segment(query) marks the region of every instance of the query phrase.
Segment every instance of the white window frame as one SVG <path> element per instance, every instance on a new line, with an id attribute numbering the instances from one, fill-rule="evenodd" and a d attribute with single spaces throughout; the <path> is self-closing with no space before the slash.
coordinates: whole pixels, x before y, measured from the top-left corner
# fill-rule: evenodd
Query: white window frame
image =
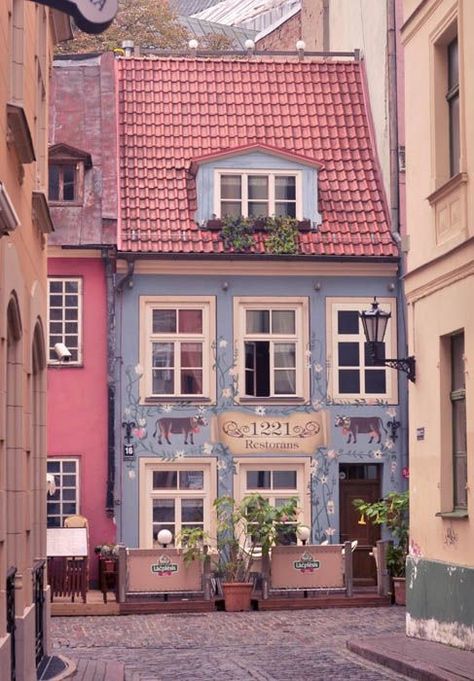
<path id="1" fill-rule="evenodd" d="M 235 498 L 238 503 L 248 494 L 258 494 L 268 499 L 273 506 L 275 498 L 285 498 L 298 497 L 298 507 L 297 522 L 307 526 L 311 528 L 311 504 L 309 488 L 310 478 L 310 457 L 267 457 L 263 458 L 251 457 L 243 457 L 236 460 L 236 478 L 234 484 Z M 247 485 L 247 471 L 268 471 L 280 471 L 295 470 L 297 474 L 297 483 L 296 490 L 289 489 L 269 490 L 248 490 Z M 298 544 L 302 543 L 298 539 Z"/>
<path id="2" fill-rule="evenodd" d="M 274 216 L 275 212 L 275 177 L 280 176 L 290 176 L 295 177 L 295 192 L 296 199 L 295 214 L 296 220 L 303 220 L 302 189 L 302 176 L 301 171 L 280 169 L 276 170 L 262 169 L 236 169 L 217 169 L 214 173 L 214 213 L 218 218 L 223 217 L 221 214 L 221 177 L 224 175 L 240 175 L 242 179 L 242 194 L 241 198 L 242 212 L 242 217 L 248 217 L 248 176 L 259 175 L 263 175 L 269 177 L 269 195 L 268 199 L 269 209 L 269 217 Z"/>
<path id="3" fill-rule="evenodd" d="M 309 346 L 309 326 L 308 297 L 234 297 L 234 337 L 238 351 L 237 360 L 239 383 L 239 401 L 245 401 L 269 403 L 273 401 L 278 403 L 309 400 L 309 373 L 306 364 L 305 352 Z M 290 395 L 250 396 L 245 395 L 245 341 L 263 341 L 294 342 L 296 346 L 296 391 L 294 395 Z M 246 333 L 246 310 L 266 310 L 268 309 L 276 310 L 289 309 L 295 310 L 295 335 L 256 334 L 252 335 Z M 270 357 L 270 393 L 274 383 L 272 357 Z"/>
<path id="4" fill-rule="evenodd" d="M 48 364 L 53 365 L 58 365 L 61 363 L 54 350 L 54 346 L 56 342 L 62 342 L 71 350 L 65 336 L 77 334 L 68 334 L 65 330 L 65 325 L 68 321 L 72 322 L 75 320 L 66 320 L 66 312 L 68 306 L 62 305 L 63 314 L 61 320 L 55 320 L 50 318 L 50 295 L 60 295 L 56 292 L 50 292 L 50 282 L 63 282 L 63 290 L 61 295 L 66 296 L 65 285 L 68 282 L 73 282 L 78 284 L 78 291 L 77 322 L 78 326 L 77 335 L 77 360 L 71 358 L 68 362 L 68 366 L 75 365 L 81 365 L 83 361 L 82 336 L 83 310 L 83 281 L 81 277 L 57 275 L 59 276 L 52 275 L 48 277 Z M 51 333 L 51 323 L 62 323 L 63 329 L 61 333 Z M 51 337 L 61 337 L 53 343 Z"/>
<path id="5" fill-rule="evenodd" d="M 215 297 L 211 296 L 140 296 L 140 364 L 143 370 L 140 382 L 140 401 L 155 400 L 172 402 L 177 400 L 198 401 L 214 401 L 216 392 L 214 360 L 212 354 L 212 346 L 215 339 Z M 152 344 L 157 341 L 178 343 L 184 341 L 190 342 L 194 341 L 203 342 L 203 362 L 202 371 L 203 389 L 201 394 L 182 394 L 175 390 L 175 394 L 152 394 Z M 202 334 L 152 334 L 153 312 L 154 308 L 167 309 L 202 309 L 203 327 Z M 175 389 L 180 376 L 179 353 L 175 352 Z"/>
<path id="6" fill-rule="evenodd" d="M 48 509 L 48 502 L 59 504 L 61 509 L 59 515 L 60 519 L 60 523 L 59 527 L 64 527 L 64 520 L 71 515 L 75 515 L 80 514 L 80 458 L 76 457 L 60 456 L 47 456 L 47 467 L 49 463 L 60 463 L 60 469 L 59 473 L 51 473 L 55 477 L 56 488 L 59 492 L 59 500 L 53 500 L 49 493 L 47 496 L 47 507 Z M 64 488 L 62 481 L 64 475 L 71 475 L 71 473 L 62 471 L 65 463 L 75 463 L 76 467 L 75 473 L 76 479 L 76 484 L 75 488 L 76 492 L 74 502 L 62 499 L 62 492 Z M 74 513 L 63 513 L 63 507 L 65 503 L 75 503 L 76 509 Z M 47 523 L 50 515 L 47 510 Z M 57 517 L 56 513 L 53 517 Z M 69 486 L 67 489 L 71 489 Z"/>
<path id="7" fill-rule="evenodd" d="M 153 500 L 161 498 L 204 498 L 204 532 L 212 539 L 216 537 L 216 529 L 215 514 L 213 510 L 213 503 L 217 493 L 217 472 L 216 459 L 212 457 L 189 458 L 181 461 L 157 462 L 155 458 L 141 457 L 139 463 L 139 478 L 140 482 L 139 497 L 139 548 L 153 548 Z M 184 471 L 203 471 L 204 482 L 202 490 L 179 490 L 169 489 L 157 490 L 153 489 L 153 471 L 159 471 L 163 472 L 171 470 Z M 181 527 L 177 527 L 177 535 Z M 176 540 L 173 536 L 173 545 Z"/>
<path id="8" fill-rule="evenodd" d="M 330 367 L 329 386 L 331 392 L 330 397 L 334 399 L 356 400 L 362 398 L 368 400 L 384 399 L 391 403 L 398 403 L 397 372 L 389 367 L 375 367 L 385 370 L 386 388 L 385 393 L 366 393 L 365 388 L 365 379 L 364 348 L 365 338 L 361 322 L 359 320 L 359 334 L 338 334 L 338 311 L 360 311 L 370 308 L 373 298 L 359 297 L 361 298 L 328 298 L 326 302 L 327 306 L 327 353 Z M 359 354 L 361 361 L 359 366 L 360 378 L 360 391 L 356 393 L 345 393 L 339 392 L 339 369 L 349 369 L 353 367 L 338 367 L 338 342 L 359 342 L 360 347 Z M 387 358 L 397 357 L 397 310 L 395 298 L 378 298 L 379 308 L 392 314 L 387 326 L 385 338 L 385 354 Z M 368 365 L 368 369 L 375 368 Z"/>

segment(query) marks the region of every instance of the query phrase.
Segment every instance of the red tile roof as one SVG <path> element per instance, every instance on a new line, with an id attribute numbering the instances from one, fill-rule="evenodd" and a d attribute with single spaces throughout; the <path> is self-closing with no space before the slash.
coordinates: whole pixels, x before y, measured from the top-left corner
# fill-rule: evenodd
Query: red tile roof
<path id="1" fill-rule="evenodd" d="M 391 236 L 386 205 L 368 119 L 361 64 L 357 62 L 307 61 L 264 59 L 133 58 L 117 60 L 120 163 L 120 194 L 119 247 L 122 251 L 185 254 L 216 254 L 224 252 L 221 234 L 198 227 L 194 219 L 197 203 L 195 179 L 192 164 L 207 156 L 258 144 L 276 148 L 320 164 L 319 177 L 319 210 L 323 217 L 318 230 L 299 234 L 299 252 L 303 255 L 357 256 L 396 256 L 397 249 Z M 264 252 L 261 234 L 257 236 L 257 252 Z"/>

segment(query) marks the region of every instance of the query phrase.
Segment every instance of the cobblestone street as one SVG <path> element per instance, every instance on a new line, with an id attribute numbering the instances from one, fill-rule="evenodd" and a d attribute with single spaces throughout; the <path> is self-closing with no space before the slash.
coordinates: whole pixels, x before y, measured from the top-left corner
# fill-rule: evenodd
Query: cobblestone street
<path id="1" fill-rule="evenodd" d="M 93 617 L 55 618 L 51 621 L 55 652 L 76 659 L 85 658 L 124 662 L 126 681 L 166 681 L 178 679 L 184 681 L 239 681 L 245 679 L 272 681 L 304 680 L 352 681 L 377 681 L 406 678 L 389 670 L 366 661 L 346 649 L 346 639 L 403 632 L 405 616 L 404 608 L 338 609 L 276 612 L 137 615 L 115 617 Z"/>

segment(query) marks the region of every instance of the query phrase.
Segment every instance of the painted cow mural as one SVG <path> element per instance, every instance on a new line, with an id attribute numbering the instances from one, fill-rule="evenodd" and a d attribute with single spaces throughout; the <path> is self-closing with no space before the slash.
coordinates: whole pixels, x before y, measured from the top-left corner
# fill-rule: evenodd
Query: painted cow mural
<path id="1" fill-rule="evenodd" d="M 182 433 L 184 436 L 184 444 L 188 444 L 188 437 L 190 444 L 194 444 L 194 433 L 199 432 L 201 426 L 207 426 L 207 420 L 202 415 L 198 414 L 188 417 L 164 417 L 157 419 L 153 436 L 155 438 L 159 432 L 158 442 L 161 446 L 163 437 L 169 445 L 171 443 L 169 437 L 172 434 L 177 434 Z"/>
<path id="2" fill-rule="evenodd" d="M 373 442 L 375 437 L 377 437 L 377 443 L 381 443 L 382 430 L 387 433 L 382 420 L 381 417 L 376 416 L 362 417 L 353 417 L 345 415 L 336 417 L 335 426 L 337 427 L 341 427 L 344 435 L 348 435 L 347 443 L 351 442 L 356 443 L 358 434 L 366 434 L 370 435 L 369 444 Z"/>

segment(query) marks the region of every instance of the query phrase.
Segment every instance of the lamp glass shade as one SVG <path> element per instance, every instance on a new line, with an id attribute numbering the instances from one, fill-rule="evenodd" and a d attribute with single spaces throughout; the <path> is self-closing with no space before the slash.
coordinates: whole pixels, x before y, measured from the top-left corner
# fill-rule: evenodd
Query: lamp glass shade
<path id="1" fill-rule="evenodd" d="M 379 343 L 383 342 L 385 335 L 388 322 L 392 313 L 379 309 L 378 301 L 374 298 L 371 309 L 359 313 L 367 342 L 372 343 Z"/>
<path id="2" fill-rule="evenodd" d="M 310 536 L 310 528 L 306 526 L 299 526 L 297 529 L 297 535 L 300 540 L 304 542 L 308 541 L 308 540 Z"/>
<path id="3" fill-rule="evenodd" d="M 172 533 L 168 530 L 167 529 L 163 529 L 158 532 L 157 540 L 158 539 L 159 544 L 160 544 L 165 546 L 171 544 L 173 537 Z"/>

